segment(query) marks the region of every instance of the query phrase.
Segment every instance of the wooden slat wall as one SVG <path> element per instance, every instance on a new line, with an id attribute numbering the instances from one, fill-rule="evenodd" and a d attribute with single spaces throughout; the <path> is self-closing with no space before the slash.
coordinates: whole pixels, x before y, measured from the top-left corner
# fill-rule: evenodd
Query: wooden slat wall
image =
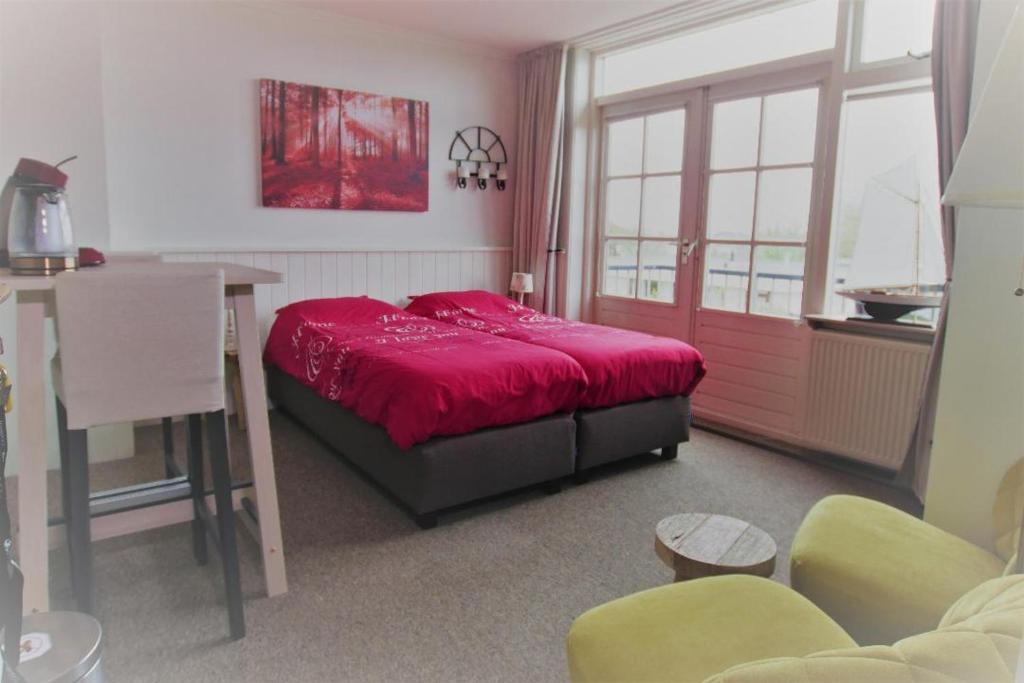
<path id="1" fill-rule="evenodd" d="M 770 320 L 718 313 L 705 310 L 698 313 L 694 345 L 703 352 L 709 365 L 709 372 L 694 394 L 693 404 L 696 416 L 780 438 L 796 438 L 802 425 L 802 378 L 805 366 L 806 330 L 787 320 Z"/>
<path id="2" fill-rule="evenodd" d="M 255 292 L 257 312 L 264 340 L 273 321 L 275 310 L 292 302 L 314 298 L 367 295 L 401 306 L 407 305 L 409 295 L 457 289 L 482 289 L 505 293 L 511 274 L 511 250 L 507 248 L 469 248 L 456 250 L 420 251 L 321 251 L 299 252 L 269 251 L 205 252 L 175 252 L 162 254 L 166 261 L 225 261 L 281 272 L 284 281 L 276 285 L 258 285 Z"/>

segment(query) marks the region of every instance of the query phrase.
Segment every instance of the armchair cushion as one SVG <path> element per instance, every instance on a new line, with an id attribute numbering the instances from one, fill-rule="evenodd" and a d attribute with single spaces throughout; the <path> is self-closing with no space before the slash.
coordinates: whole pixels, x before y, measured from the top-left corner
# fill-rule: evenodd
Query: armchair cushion
<path id="1" fill-rule="evenodd" d="M 997 683 L 1011 683 L 1014 679 L 1024 623 L 1024 576 L 1014 575 L 988 581 L 961 598 L 943 618 L 939 629 L 899 641 L 890 647 L 876 646 L 817 653 L 800 658 L 786 657 L 739 665 L 709 679 L 706 683 L 813 683 L 826 680 L 837 683 L 949 683 L 953 681 Z"/>
<path id="2" fill-rule="evenodd" d="M 596 607 L 577 618 L 569 633 L 567 646 L 571 679 L 576 683 L 607 681 L 698 683 L 711 675 L 742 662 L 776 656 L 800 656 L 825 649 L 853 647 L 856 643 L 833 621 L 809 601 L 785 587 L 769 580 L 745 575 L 728 575 L 669 585 L 637 593 Z"/>
<path id="3" fill-rule="evenodd" d="M 985 581 L 1003 574 L 1005 563 L 1000 557 L 894 508 L 868 499 L 844 495 L 826 497 L 813 507 L 797 532 L 791 551 L 791 582 L 794 588 L 825 611 L 861 644 L 887 644 L 906 637 L 934 629 L 945 612 L 958 598 Z"/>

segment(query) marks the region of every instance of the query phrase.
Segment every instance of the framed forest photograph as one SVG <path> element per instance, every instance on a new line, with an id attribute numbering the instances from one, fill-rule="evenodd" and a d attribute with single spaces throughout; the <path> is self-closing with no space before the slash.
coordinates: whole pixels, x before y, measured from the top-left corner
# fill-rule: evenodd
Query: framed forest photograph
<path id="1" fill-rule="evenodd" d="M 340 89 L 261 79 L 260 84 L 261 187 L 262 205 L 266 207 L 401 211 L 426 211 L 428 207 L 428 168 L 429 106 L 427 102 Z"/>

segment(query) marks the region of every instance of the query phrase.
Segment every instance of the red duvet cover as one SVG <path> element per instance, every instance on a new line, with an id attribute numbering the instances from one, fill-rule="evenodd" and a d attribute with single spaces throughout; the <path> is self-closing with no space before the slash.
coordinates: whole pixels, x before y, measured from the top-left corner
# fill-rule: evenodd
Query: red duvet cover
<path id="1" fill-rule="evenodd" d="M 555 413 L 574 411 L 586 386 L 586 376 L 578 363 L 565 354 L 413 316 L 394 306 L 365 297 L 302 301 L 279 309 L 266 345 L 263 358 L 328 399 L 339 403 L 367 421 L 382 426 L 398 446 L 404 449 L 435 436 L 463 434 L 482 428 L 523 422 Z"/>
<path id="2" fill-rule="evenodd" d="M 674 395 L 690 395 L 706 372 L 706 365 L 702 354 L 691 346 L 678 340 L 604 326 L 571 321 L 543 314 L 494 293 L 483 291 L 463 291 L 435 293 L 417 297 L 405 310 L 410 313 L 449 323 L 454 327 L 488 332 L 498 337 L 527 342 L 534 345 L 564 352 L 580 363 L 589 379 L 589 385 L 580 402 L 580 407 L 597 408 L 650 398 Z"/>

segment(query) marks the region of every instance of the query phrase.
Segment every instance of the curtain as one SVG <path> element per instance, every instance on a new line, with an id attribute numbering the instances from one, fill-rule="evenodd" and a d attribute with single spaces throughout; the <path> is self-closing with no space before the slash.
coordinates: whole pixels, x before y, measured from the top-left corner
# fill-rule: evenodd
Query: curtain
<path id="1" fill-rule="evenodd" d="M 534 293 L 526 297 L 526 303 L 547 313 L 555 313 L 558 271 L 556 255 L 561 197 L 565 116 L 565 81 L 567 50 L 566 46 L 552 46 L 521 55 L 518 64 L 518 120 L 515 164 L 517 168 L 514 192 L 513 241 L 513 267 L 516 272 L 533 273 Z"/>
<path id="2" fill-rule="evenodd" d="M 940 192 L 944 192 L 968 127 L 978 12 L 978 0 L 940 1 L 936 3 L 931 59 L 938 148 Z M 952 277 L 956 237 L 954 207 L 942 207 L 941 215 L 945 264 L 947 277 L 924 382 L 919 400 L 918 418 L 900 477 L 904 483 L 910 484 L 918 498 L 923 502 L 926 489 L 935 419 L 949 304 L 953 284 Z"/>

